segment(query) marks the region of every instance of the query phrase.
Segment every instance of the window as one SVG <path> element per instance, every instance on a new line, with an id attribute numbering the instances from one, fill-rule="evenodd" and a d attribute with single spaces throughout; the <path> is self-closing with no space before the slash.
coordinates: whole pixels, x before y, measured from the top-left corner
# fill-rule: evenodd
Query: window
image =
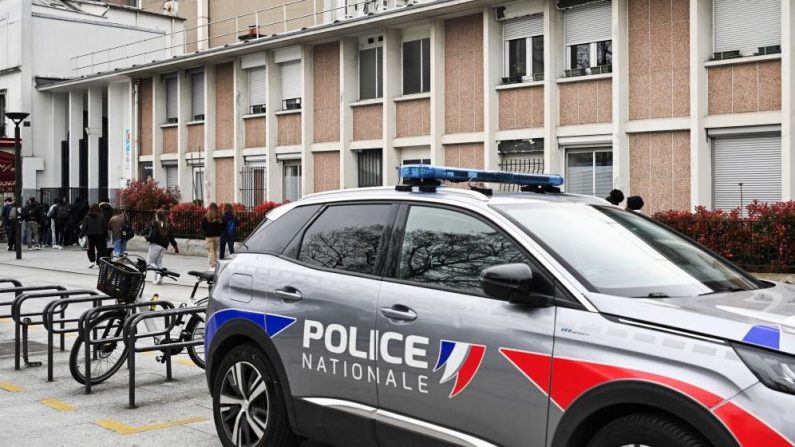
<path id="1" fill-rule="evenodd" d="M 301 109 L 302 85 L 303 79 L 302 64 L 300 60 L 294 60 L 280 64 L 281 71 L 282 110 L 296 110 Z"/>
<path id="2" fill-rule="evenodd" d="M 402 46 L 403 60 L 403 95 L 430 92 L 430 38 L 421 39 L 404 42 Z"/>
<path id="3" fill-rule="evenodd" d="M 193 166 L 193 200 L 204 201 L 204 166 Z"/>
<path id="4" fill-rule="evenodd" d="M 176 77 L 170 77 L 165 79 L 166 93 L 166 123 L 178 123 L 178 105 L 179 101 L 178 94 L 178 82 Z"/>
<path id="5" fill-rule="evenodd" d="M 266 67 L 255 67 L 247 70 L 249 98 L 249 113 L 253 114 L 266 113 L 266 108 L 267 96 L 266 92 L 267 78 Z"/>
<path id="6" fill-rule="evenodd" d="M 506 238 L 489 225 L 467 214 L 446 209 L 421 206 L 411 206 L 401 247 L 398 274 L 398 279 L 447 288 L 458 289 L 480 294 L 479 278 L 483 269 L 496 265 L 526 261 L 524 255 Z"/>
<path id="7" fill-rule="evenodd" d="M 191 79 L 191 98 L 192 116 L 193 120 L 204 120 L 205 111 L 204 94 L 204 72 L 198 72 L 190 75 Z"/>
<path id="8" fill-rule="evenodd" d="M 261 204 L 265 201 L 266 191 L 266 164 L 263 162 L 258 162 L 255 164 L 248 164 L 243 167 L 241 171 L 241 188 L 242 202 L 248 209 Z"/>
<path id="9" fill-rule="evenodd" d="M 379 248 L 385 228 L 389 225 L 392 206 L 387 204 L 331 206 L 309 227 L 303 236 L 298 256 L 299 261 L 327 268 L 365 274 L 374 274 Z"/>
<path id="10" fill-rule="evenodd" d="M 612 71 L 612 9 L 610 0 L 572 8 L 564 11 L 564 29 L 566 49 L 566 58 L 567 76 L 576 76 L 588 74 L 608 73 Z"/>
<path id="11" fill-rule="evenodd" d="M 357 156 L 358 162 L 358 187 L 367 187 L 382 186 L 382 149 L 369 149 L 359 151 Z"/>
<path id="12" fill-rule="evenodd" d="M 712 205 L 714 209 L 731 210 L 737 208 L 743 208 L 755 200 L 762 202 L 777 202 L 782 200 L 782 139 L 779 133 L 761 133 L 753 136 L 745 135 L 725 136 L 712 138 Z"/>
<path id="13" fill-rule="evenodd" d="M 570 193 L 588 195 L 599 197 L 606 197 L 612 189 L 613 182 L 612 149 L 578 149 L 567 151 L 566 168 L 566 191 Z"/>
<path id="14" fill-rule="evenodd" d="M 738 55 L 747 56 L 780 52 L 781 38 L 782 31 L 781 26 L 781 0 L 757 0 L 753 1 L 739 0 L 714 0 L 714 49 L 715 53 L 732 52 L 739 52 Z"/>
<path id="15" fill-rule="evenodd" d="M 379 47 L 363 49 L 359 51 L 359 99 L 364 100 L 377 98 L 381 98 L 383 94 L 383 88 L 382 84 L 383 74 L 383 47 Z M 379 36 L 379 42 L 384 39 Z"/>
<path id="16" fill-rule="evenodd" d="M 251 252 L 264 253 L 276 253 L 281 254 L 299 231 L 319 209 L 319 205 L 297 207 L 275 220 L 266 220 L 243 244 L 246 249 Z"/>
<path id="17" fill-rule="evenodd" d="M 297 201 L 301 196 L 301 185 L 302 167 L 300 162 L 285 162 L 283 169 L 283 197 L 284 201 Z"/>
<path id="18" fill-rule="evenodd" d="M 175 188 L 179 186 L 178 175 L 178 166 L 174 165 L 167 165 L 169 166 L 164 165 L 163 167 L 165 174 L 166 179 L 165 186 L 169 188 Z"/>
<path id="19" fill-rule="evenodd" d="M 543 15 L 533 15 L 504 21 L 503 28 L 503 36 L 505 45 L 504 64 L 504 76 L 503 83 L 516 83 L 524 81 L 543 80 L 544 65 Z"/>
<path id="20" fill-rule="evenodd" d="M 139 179 L 144 181 L 149 179 L 153 177 L 153 162 L 143 162 L 139 164 Z"/>

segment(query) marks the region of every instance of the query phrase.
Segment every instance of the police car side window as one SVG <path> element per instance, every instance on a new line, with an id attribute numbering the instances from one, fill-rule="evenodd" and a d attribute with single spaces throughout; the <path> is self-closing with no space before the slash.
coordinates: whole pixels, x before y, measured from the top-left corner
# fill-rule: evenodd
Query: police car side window
<path id="1" fill-rule="evenodd" d="M 294 208 L 275 220 L 270 221 L 266 220 L 258 230 L 256 231 L 244 242 L 242 251 L 247 251 L 257 253 L 282 253 L 287 246 L 300 230 L 319 209 L 321 205 L 311 205 Z"/>
<path id="2" fill-rule="evenodd" d="M 326 268 L 366 274 L 374 273 L 379 248 L 385 228 L 392 214 L 390 204 L 361 204 L 359 205 L 346 205 L 330 206 L 311 224 L 304 234 L 297 257 L 299 261 Z"/>
<path id="3" fill-rule="evenodd" d="M 446 209 L 421 206 L 412 206 L 409 211 L 400 252 L 398 279 L 481 294 L 479 279 L 481 271 L 488 267 L 505 263 L 526 262 L 526 257 L 516 248 L 512 242 L 491 226 L 467 214 Z"/>

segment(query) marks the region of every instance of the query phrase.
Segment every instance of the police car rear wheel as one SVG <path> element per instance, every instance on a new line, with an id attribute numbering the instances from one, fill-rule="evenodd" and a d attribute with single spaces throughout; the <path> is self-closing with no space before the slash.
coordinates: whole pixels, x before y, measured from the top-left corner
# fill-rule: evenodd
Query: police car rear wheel
<path id="1" fill-rule="evenodd" d="M 298 441 L 289 424 L 283 396 L 274 368 L 260 350 L 251 345 L 244 345 L 235 348 L 228 353 L 221 362 L 213 387 L 213 407 L 216 429 L 223 444 L 228 447 L 292 447 L 298 445 Z"/>
<path id="2" fill-rule="evenodd" d="M 663 414 L 651 413 L 639 413 L 622 417 L 609 423 L 596 433 L 588 444 L 588 447 L 667 447 L 671 446 L 684 447 L 711 447 L 695 429 L 680 421 Z"/>

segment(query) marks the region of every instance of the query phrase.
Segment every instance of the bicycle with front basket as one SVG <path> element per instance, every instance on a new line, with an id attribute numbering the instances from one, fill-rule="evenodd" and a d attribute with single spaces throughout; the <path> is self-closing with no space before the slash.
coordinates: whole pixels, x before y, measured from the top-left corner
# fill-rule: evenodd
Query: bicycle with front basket
<path id="1" fill-rule="evenodd" d="M 121 339 L 125 321 L 136 312 L 138 308 L 147 306 L 131 306 L 125 309 L 116 309 L 103 312 L 89 323 L 89 330 L 95 333 L 90 353 L 91 384 L 99 384 L 113 376 L 125 362 L 129 354 L 128 348 Z M 176 281 L 180 274 L 163 268 L 148 267 L 146 262 L 142 257 L 128 255 L 114 259 L 101 258 L 97 288 L 117 300 L 118 304 L 147 303 L 142 299 L 145 285 L 146 272 L 152 271 L 166 278 Z M 155 343 L 164 345 L 178 341 L 191 341 L 203 339 L 205 328 L 205 319 L 203 315 L 192 315 L 186 323 L 181 315 L 174 319 L 165 321 L 169 329 L 181 328 L 176 340 L 171 337 L 171 330 L 165 336 L 153 337 Z M 80 331 L 72 347 L 69 364 L 71 374 L 76 381 L 82 384 L 86 383 L 85 366 L 86 368 L 83 332 Z M 206 308 L 208 297 L 195 299 L 200 285 L 206 282 L 210 288 L 214 281 L 214 273 L 192 271 L 188 273 L 197 278 L 188 303 L 181 304 L 180 309 L 189 306 Z M 204 346 L 201 344 L 187 348 L 188 355 L 197 366 L 204 368 Z M 172 356 L 179 354 L 183 348 L 164 348 L 162 356 L 156 358 L 162 363 L 166 361 L 165 354 Z M 146 320 L 147 330 L 154 333 L 163 331 L 163 327 L 156 327 L 160 321 Z M 156 293 L 150 301 L 155 303 L 159 298 Z"/>

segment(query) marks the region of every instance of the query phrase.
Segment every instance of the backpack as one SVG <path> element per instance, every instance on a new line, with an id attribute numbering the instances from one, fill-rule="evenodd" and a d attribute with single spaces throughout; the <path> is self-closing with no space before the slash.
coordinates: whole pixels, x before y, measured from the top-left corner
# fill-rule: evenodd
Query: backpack
<path id="1" fill-rule="evenodd" d="M 226 220 L 225 231 L 226 235 L 228 236 L 232 236 L 235 234 L 236 226 L 236 221 L 235 219 L 230 217 Z"/>
<path id="2" fill-rule="evenodd" d="M 132 226 L 127 222 L 126 222 L 122 225 L 121 230 L 121 239 L 127 241 L 133 238 L 134 236 L 134 231 Z"/>
<path id="3" fill-rule="evenodd" d="M 63 205 L 59 205 L 57 209 L 56 210 L 55 215 L 56 221 L 60 222 L 64 222 L 68 220 L 69 216 L 69 211 L 67 207 Z"/>

